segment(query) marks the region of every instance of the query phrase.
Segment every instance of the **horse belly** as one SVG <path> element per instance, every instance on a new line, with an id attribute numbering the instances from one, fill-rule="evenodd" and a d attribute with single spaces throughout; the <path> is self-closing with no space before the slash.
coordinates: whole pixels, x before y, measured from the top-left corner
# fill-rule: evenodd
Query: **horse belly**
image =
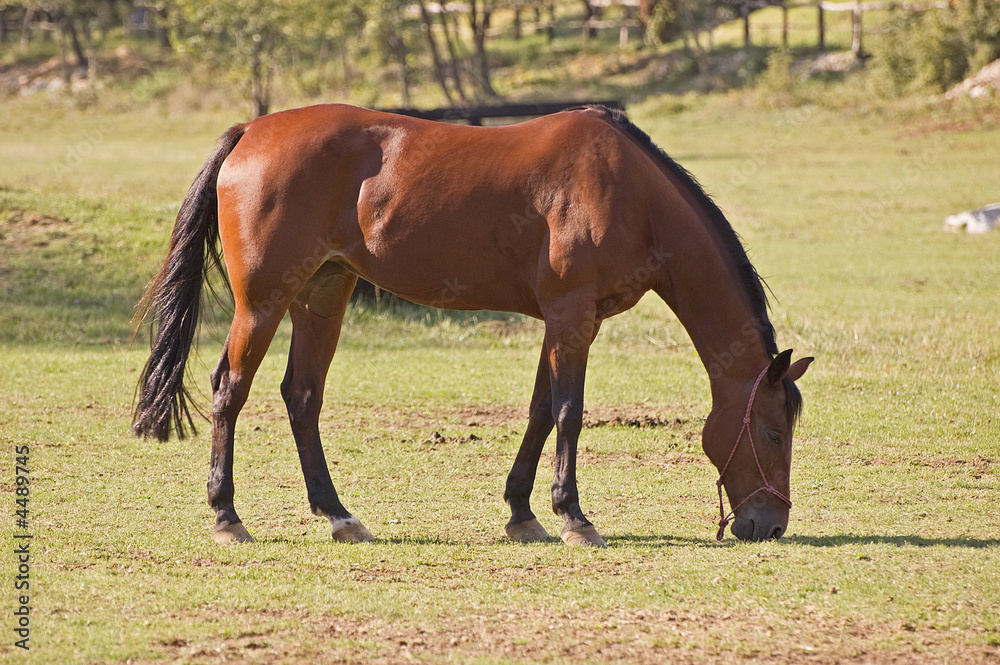
<path id="1" fill-rule="evenodd" d="M 360 274 L 382 288 L 419 304 L 448 309 L 511 311 L 534 316 L 540 316 L 533 285 L 538 259 L 534 241 L 517 245 L 504 235 L 503 222 L 488 214 L 456 216 L 442 208 L 419 212 L 402 210 L 385 216 L 376 222 L 362 218 L 360 223 L 371 222 L 365 230 L 365 257 L 352 257 Z"/>
<path id="2" fill-rule="evenodd" d="M 531 284 L 535 261 L 512 254 L 474 234 L 428 232 L 381 236 L 373 251 L 358 266 L 360 274 L 386 290 L 419 304 L 446 309 L 483 309 L 514 312 L 535 316 L 540 314 Z"/>

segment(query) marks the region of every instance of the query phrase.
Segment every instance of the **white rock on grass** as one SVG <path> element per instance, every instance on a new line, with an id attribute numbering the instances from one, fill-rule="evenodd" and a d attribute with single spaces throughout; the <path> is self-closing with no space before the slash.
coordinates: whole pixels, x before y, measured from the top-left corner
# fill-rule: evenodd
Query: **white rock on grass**
<path id="1" fill-rule="evenodd" d="M 963 212 L 946 218 L 944 226 L 944 231 L 975 233 L 985 233 L 996 228 L 1000 228 L 1000 203 L 994 203 L 972 211 Z"/>

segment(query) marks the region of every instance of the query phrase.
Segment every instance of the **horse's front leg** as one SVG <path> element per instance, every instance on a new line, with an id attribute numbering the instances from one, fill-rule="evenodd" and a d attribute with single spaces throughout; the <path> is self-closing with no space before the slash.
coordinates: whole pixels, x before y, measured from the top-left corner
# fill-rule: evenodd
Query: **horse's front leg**
<path id="1" fill-rule="evenodd" d="M 584 514 L 580 506 L 576 474 L 577 449 L 579 436 L 582 429 L 585 376 L 590 344 L 596 335 L 599 324 L 595 320 L 592 312 L 585 308 L 575 311 L 567 307 L 564 311 L 574 315 L 565 315 L 553 321 L 546 319 L 546 342 L 552 394 L 552 411 L 557 433 L 554 478 L 552 488 L 552 503 L 554 512 L 565 520 L 561 535 L 566 544 L 604 547 L 606 543 Z"/>

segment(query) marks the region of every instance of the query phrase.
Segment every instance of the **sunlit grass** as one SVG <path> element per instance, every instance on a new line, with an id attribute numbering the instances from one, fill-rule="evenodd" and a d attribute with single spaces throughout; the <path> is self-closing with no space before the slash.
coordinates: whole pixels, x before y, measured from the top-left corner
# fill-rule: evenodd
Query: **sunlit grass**
<path id="1" fill-rule="evenodd" d="M 56 122 L 28 104 L 0 135 L 0 441 L 30 445 L 34 542 L 33 649 L 26 655 L 0 644 L 0 659 L 30 662 L 189 662 L 400 661 L 409 654 L 428 662 L 661 662 L 743 656 L 787 661 L 817 653 L 831 659 L 907 657 L 976 662 L 996 651 L 1000 618 L 995 500 L 1000 439 L 1000 302 L 996 290 L 1000 233 L 976 237 L 942 234 L 943 216 L 989 202 L 999 179 L 1000 131 L 981 125 L 962 131 L 934 129 L 941 119 L 904 110 L 832 110 L 818 106 L 774 109 L 726 97 L 653 99 L 630 110 L 632 118 L 703 182 L 729 216 L 771 287 L 779 344 L 818 358 L 801 383 L 807 405 L 796 438 L 792 480 L 794 507 L 787 539 L 763 544 L 715 543 L 714 469 L 700 451 L 699 431 L 709 405 L 708 380 L 681 326 L 654 297 L 605 325 L 592 354 L 587 395 L 591 409 L 635 408 L 677 424 L 660 428 L 594 427 L 582 434 L 580 479 L 584 507 L 608 539 L 607 551 L 573 551 L 557 543 L 519 547 L 503 540 L 503 479 L 521 437 L 542 328 L 537 322 L 488 314 L 447 315 L 405 306 L 352 306 L 328 383 L 322 426 L 332 473 L 344 500 L 381 539 L 363 547 L 331 543 L 326 523 L 310 514 L 278 387 L 286 363 L 288 328 L 280 329 L 239 424 L 236 458 L 237 507 L 258 542 L 247 547 L 217 548 L 207 539 L 212 517 L 205 500 L 209 436 L 161 444 L 137 441 L 127 434 L 134 384 L 146 355 L 142 340 L 128 348 L 131 308 L 161 260 L 176 205 L 216 138 L 233 119 L 212 113 L 180 119 L 157 113 L 62 112 Z M 190 381 L 203 396 L 225 332 L 224 315 L 203 334 Z M 68 176 L 53 168 L 72 145 L 104 125 L 112 127 Z M 547 509 L 552 450 L 545 451 L 533 502 L 542 522 L 554 533 L 560 525 Z"/>

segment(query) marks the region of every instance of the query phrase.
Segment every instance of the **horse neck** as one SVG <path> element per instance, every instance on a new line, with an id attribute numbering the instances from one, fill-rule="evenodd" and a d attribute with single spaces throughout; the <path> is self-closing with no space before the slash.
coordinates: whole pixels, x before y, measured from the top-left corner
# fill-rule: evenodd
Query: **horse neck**
<path id="1" fill-rule="evenodd" d="M 688 333 L 710 377 L 714 398 L 727 388 L 752 382 L 771 357 L 761 329 L 769 324 L 765 315 L 755 315 L 744 286 L 740 280 L 735 262 L 702 212 L 689 204 L 662 209 L 675 211 L 659 224 L 659 238 L 672 255 L 666 266 L 665 282 L 654 289 L 671 308 Z"/>

